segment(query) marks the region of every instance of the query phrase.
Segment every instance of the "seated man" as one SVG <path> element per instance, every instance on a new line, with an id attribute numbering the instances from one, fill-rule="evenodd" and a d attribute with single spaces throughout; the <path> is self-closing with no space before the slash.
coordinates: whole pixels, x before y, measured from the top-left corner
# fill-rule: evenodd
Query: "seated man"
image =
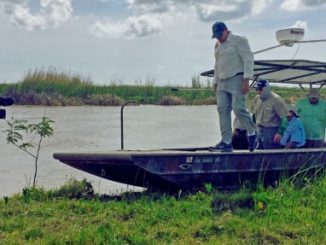
<path id="1" fill-rule="evenodd" d="M 288 114 L 287 118 L 288 120 L 288 124 L 285 130 L 280 142 L 283 147 L 286 148 L 299 148 L 304 146 L 305 144 L 305 133 L 303 125 L 299 119 L 299 115 L 294 107 L 290 105 L 288 108 Z"/>
<path id="2" fill-rule="evenodd" d="M 317 148 L 324 147 L 325 134 L 326 124 L 326 101 L 320 98 L 319 90 L 316 88 L 311 88 L 309 91 L 308 97 L 303 99 L 298 100 L 296 104 L 296 109 L 300 115 L 300 119 L 302 122 L 305 130 L 306 136 L 306 141 L 305 148 Z"/>
<path id="3" fill-rule="evenodd" d="M 279 142 L 281 138 L 280 133 L 284 133 L 283 130 L 280 132 L 282 123 L 281 124 L 282 120 L 286 120 L 287 113 L 287 109 L 286 104 L 282 98 L 278 95 L 271 91 L 270 83 L 266 80 L 261 80 L 257 82 L 255 86 L 257 93 L 252 102 L 252 112 L 258 126 L 260 132 L 260 136 L 262 143 L 262 149 L 275 149 L 280 147 Z"/>

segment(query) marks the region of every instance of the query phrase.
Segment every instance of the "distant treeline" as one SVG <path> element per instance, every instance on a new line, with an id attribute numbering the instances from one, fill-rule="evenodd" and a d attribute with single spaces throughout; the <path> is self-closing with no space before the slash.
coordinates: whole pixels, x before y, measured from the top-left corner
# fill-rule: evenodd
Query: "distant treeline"
<path id="1" fill-rule="evenodd" d="M 97 85 L 89 78 L 63 72 L 58 72 L 53 69 L 47 71 L 41 70 L 30 71 L 23 79 L 23 80 L 13 84 L 0 84 L 0 96 L 9 96 L 14 98 L 15 104 L 26 105 L 43 105 L 54 106 L 87 105 L 118 106 L 127 101 L 133 101 L 139 104 L 174 105 L 207 105 L 216 103 L 214 93 L 209 82 L 205 85 L 201 84 L 198 77 L 193 77 L 191 86 L 187 87 L 155 86 L 153 82 L 140 83 L 136 85 L 123 85 L 121 82 L 117 83 L 112 82 L 110 85 Z M 273 91 L 281 95 L 288 103 L 292 103 L 299 97 L 305 96 L 305 93 L 299 88 L 295 88 L 273 87 Z M 249 93 L 248 100 L 250 101 L 255 94 L 255 90 Z"/>

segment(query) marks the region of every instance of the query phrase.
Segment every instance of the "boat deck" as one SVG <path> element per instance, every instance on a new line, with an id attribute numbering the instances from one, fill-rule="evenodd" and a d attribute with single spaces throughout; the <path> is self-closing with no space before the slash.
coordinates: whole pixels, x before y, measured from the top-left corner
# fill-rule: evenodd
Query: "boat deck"
<path id="1" fill-rule="evenodd" d="M 65 153 L 54 153 L 54 158 L 60 160 L 66 160 L 75 158 L 94 159 L 103 159 L 130 160 L 134 156 L 170 156 L 193 155 L 239 155 L 243 156 L 256 155 L 269 155 L 278 154 L 309 153 L 309 154 L 316 153 L 326 153 L 326 148 L 313 148 L 307 149 L 303 148 L 299 149 L 285 149 L 257 150 L 253 152 L 249 152 L 248 150 L 235 150 L 232 152 L 221 152 L 209 151 L 208 148 L 180 148 L 176 149 L 164 149 L 142 150 L 123 150 L 100 152 L 95 152 L 73 153 L 69 152 Z"/>

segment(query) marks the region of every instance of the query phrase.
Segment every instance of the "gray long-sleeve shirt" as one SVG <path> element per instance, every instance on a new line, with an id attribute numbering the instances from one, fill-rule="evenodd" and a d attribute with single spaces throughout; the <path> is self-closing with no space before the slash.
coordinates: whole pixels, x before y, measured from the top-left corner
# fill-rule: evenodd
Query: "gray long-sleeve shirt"
<path id="1" fill-rule="evenodd" d="M 226 40 L 222 43 L 218 42 L 215 48 L 215 55 L 214 78 L 214 83 L 216 83 L 221 79 L 226 79 L 232 77 L 240 72 L 244 73 L 243 78 L 253 78 L 253 70 L 254 58 L 248 41 L 246 37 L 230 32 Z"/>

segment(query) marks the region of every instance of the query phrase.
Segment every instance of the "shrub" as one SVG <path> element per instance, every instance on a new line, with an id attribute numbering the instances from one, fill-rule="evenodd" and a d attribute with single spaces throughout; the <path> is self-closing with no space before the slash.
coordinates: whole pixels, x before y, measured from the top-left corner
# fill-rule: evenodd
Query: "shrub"
<path id="1" fill-rule="evenodd" d="M 79 181 L 75 179 L 69 179 L 68 182 L 59 189 L 52 192 L 51 195 L 55 197 L 64 198 L 77 198 L 77 199 L 81 198 L 85 199 L 89 199 L 94 197 L 94 191 L 92 186 L 90 182 L 86 181 L 86 178 L 81 181 Z"/>
<path id="2" fill-rule="evenodd" d="M 108 106 L 119 106 L 123 104 L 123 99 L 118 96 L 117 96 L 110 94 L 94 94 L 96 95 L 92 95 L 86 98 L 84 102 L 87 105 L 91 105 Z"/>
<path id="3" fill-rule="evenodd" d="M 184 102 L 181 98 L 174 96 L 165 96 L 163 97 L 158 101 L 158 105 L 180 105 L 184 104 Z"/>

